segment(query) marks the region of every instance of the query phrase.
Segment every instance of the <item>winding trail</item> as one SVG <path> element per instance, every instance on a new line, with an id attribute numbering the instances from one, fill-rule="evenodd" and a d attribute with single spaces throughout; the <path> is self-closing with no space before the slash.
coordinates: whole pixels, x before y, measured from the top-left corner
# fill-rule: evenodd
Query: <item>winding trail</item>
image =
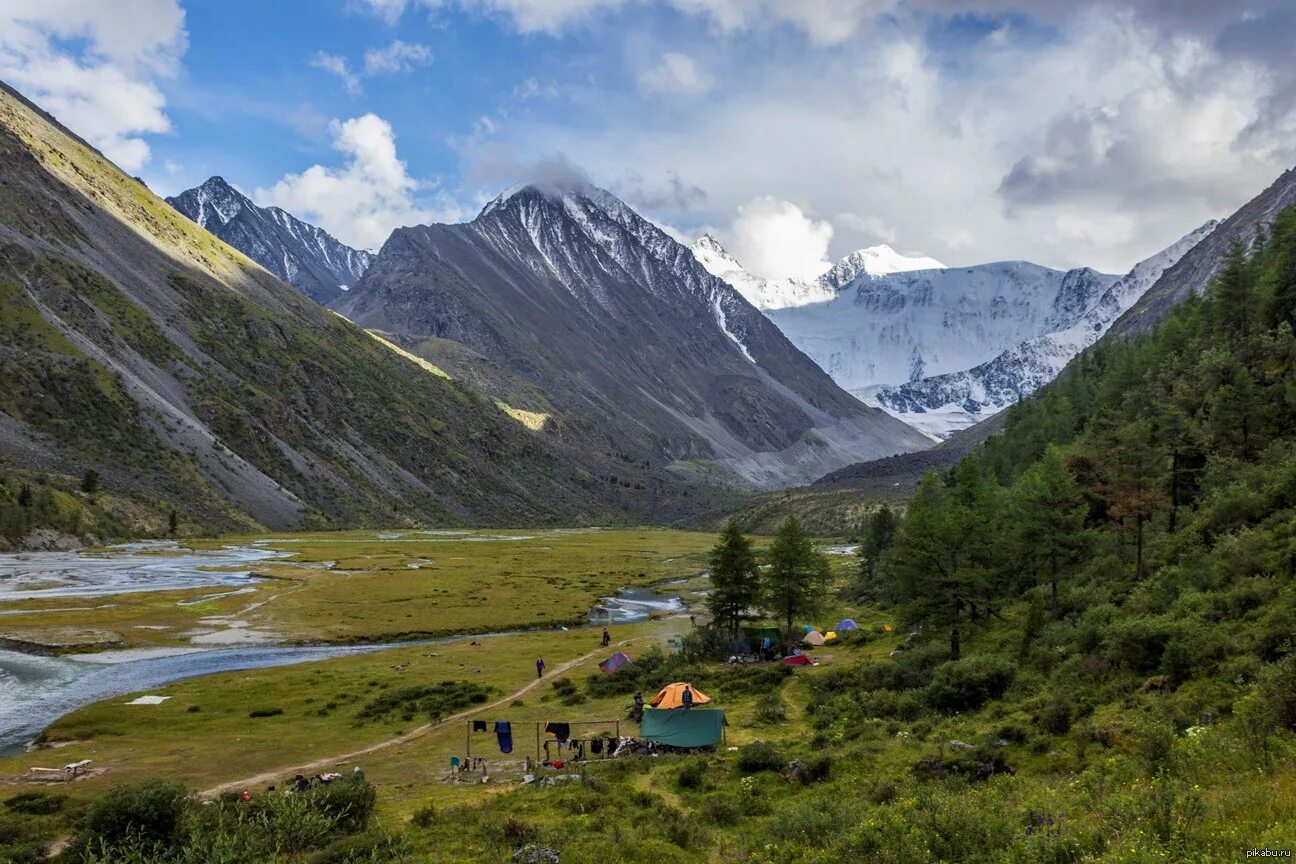
<path id="1" fill-rule="evenodd" d="M 632 643 L 659 638 L 653 635 L 645 635 L 615 642 L 609 647 L 600 647 L 581 656 L 561 664 L 537 679 L 493 702 L 475 707 L 435 722 L 425 724 L 397 737 L 377 742 L 360 749 L 295 765 L 284 766 L 246 778 L 226 782 L 197 793 L 200 798 L 213 798 L 226 791 L 248 789 L 298 773 L 308 775 L 395 746 L 399 746 L 450 727 L 481 713 L 502 707 L 577 666 L 611 650 L 618 650 Z"/>

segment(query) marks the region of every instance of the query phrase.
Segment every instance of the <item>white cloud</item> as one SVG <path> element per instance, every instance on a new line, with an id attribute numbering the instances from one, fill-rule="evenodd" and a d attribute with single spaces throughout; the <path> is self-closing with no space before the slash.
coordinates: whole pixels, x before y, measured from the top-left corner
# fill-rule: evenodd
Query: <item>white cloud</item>
<path id="1" fill-rule="evenodd" d="M 387 74 L 408 71 L 418 66 L 424 66 L 432 61 L 432 53 L 428 47 L 420 44 L 407 43 L 398 39 L 384 48 L 366 50 L 364 57 L 364 67 L 366 75 Z"/>
<path id="2" fill-rule="evenodd" d="M 144 135 L 170 132 L 171 126 L 165 112 L 165 99 L 154 79 L 175 74 L 187 44 L 183 11 L 175 0 L 120 0 L 111 4 L 89 0 L 5 0 L 0 3 L 0 76 L 100 149 L 126 171 L 137 171 L 148 162 L 151 152 Z"/>
<path id="3" fill-rule="evenodd" d="M 828 222 L 813 219 L 794 203 L 767 196 L 754 199 L 738 207 L 736 217 L 728 228 L 718 232 L 722 243 L 750 271 L 766 278 L 812 278 L 821 274 L 830 266 L 827 255 L 834 229 Z"/>
<path id="4" fill-rule="evenodd" d="M 931 42 L 930 16 L 899 11 L 884 24 L 862 30 L 843 48 L 785 52 L 770 60 L 765 39 L 717 42 L 707 64 L 727 71 L 707 100 L 642 100 L 626 107 L 633 94 L 583 90 L 585 113 L 514 119 L 503 142 L 523 152 L 563 152 L 603 183 L 615 183 L 629 164 L 649 187 L 673 176 L 703 192 L 687 214 L 669 204 L 650 214 L 688 229 L 723 224 L 756 194 L 795 202 L 815 219 L 832 221 L 830 259 L 881 240 L 955 264 L 1022 257 L 1055 266 L 1087 265 L 1120 273 L 1211 217 L 1226 216 L 1296 161 L 1295 112 L 1272 113 L 1296 68 L 1262 62 L 1195 31 L 1178 30 L 1136 12 L 1080 8 L 1049 15 L 1047 36 L 1028 26 L 1014 27 L 995 40 L 974 31 L 951 49 L 949 36 Z M 915 5 L 964 0 L 916 0 Z"/>
<path id="5" fill-rule="evenodd" d="M 360 71 L 353 69 L 348 59 L 340 55 L 319 51 L 311 61 L 311 66 L 327 72 L 339 78 L 350 95 L 359 95 L 362 91 L 362 79 L 381 74 L 392 74 L 410 71 L 416 67 L 432 63 L 432 53 L 428 47 L 420 44 L 410 43 L 397 39 L 384 48 L 370 48 L 365 53 Z"/>
<path id="6" fill-rule="evenodd" d="M 657 64 L 643 71 L 639 76 L 639 85 L 641 90 L 647 93 L 659 93 L 690 96 L 704 94 L 712 88 L 714 80 L 710 74 L 699 67 L 695 59 L 686 54 L 672 51 L 661 55 Z"/>
<path id="7" fill-rule="evenodd" d="M 780 25 L 789 25 L 803 31 L 815 44 L 828 45 L 837 44 L 853 36 L 865 22 L 900 5 L 898 0 L 640 0 L 633 4 L 628 0 L 362 0 L 370 9 L 389 23 L 396 23 L 408 7 L 419 6 L 434 9 L 453 7 L 479 14 L 501 17 L 509 21 L 521 32 L 560 32 L 571 26 L 592 20 L 596 13 L 615 11 L 631 5 L 658 5 L 707 19 L 717 31 L 730 32 Z"/>
<path id="8" fill-rule="evenodd" d="M 333 147 L 347 157 L 342 167 L 312 166 L 299 174 L 287 174 L 270 189 L 257 189 L 254 196 L 259 203 L 276 205 L 324 228 L 347 244 L 360 248 L 378 248 L 396 227 L 428 222 L 437 212 L 419 203 L 416 197 L 423 185 L 408 175 L 405 163 L 398 158 L 393 130 L 387 121 L 371 113 L 342 122 L 335 120 L 330 127 L 334 137 Z"/>
<path id="9" fill-rule="evenodd" d="M 361 84 L 359 76 L 352 71 L 346 58 L 341 56 L 319 51 L 311 62 L 311 66 L 320 69 L 338 77 L 342 82 L 347 92 L 352 95 L 358 95 L 361 91 Z"/>

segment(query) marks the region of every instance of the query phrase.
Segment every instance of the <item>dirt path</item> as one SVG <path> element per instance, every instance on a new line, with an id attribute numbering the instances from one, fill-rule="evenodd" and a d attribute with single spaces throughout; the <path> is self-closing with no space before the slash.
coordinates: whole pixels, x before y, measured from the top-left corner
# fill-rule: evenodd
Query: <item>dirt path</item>
<path id="1" fill-rule="evenodd" d="M 609 648 L 602 647 L 559 665 L 541 677 L 491 703 L 475 707 L 433 723 L 425 724 L 397 737 L 378 742 L 357 750 L 311 761 L 303 764 L 284 766 L 246 778 L 223 783 L 197 793 L 202 798 L 212 798 L 225 791 L 248 789 L 299 773 L 309 775 L 341 763 L 355 761 L 359 758 L 390 747 L 398 746 L 447 728 L 481 713 L 502 707 L 571 670 L 578 665 L 607 652 L 620 649 L 633 643 L 658 637 L 646 635 L 616 642 Z"/>

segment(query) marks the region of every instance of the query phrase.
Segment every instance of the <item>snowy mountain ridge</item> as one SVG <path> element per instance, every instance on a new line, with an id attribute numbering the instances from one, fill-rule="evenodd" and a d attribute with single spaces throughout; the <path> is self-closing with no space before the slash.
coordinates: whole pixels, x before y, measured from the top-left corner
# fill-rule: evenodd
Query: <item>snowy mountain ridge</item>
<path id="1" fill-rule="evenodd" d="M 373 259 L 372 253 L 347 246 L 319 227 L 303 221 L 277 207 L 260 207 L 219 177 L 215 175 L 201 185 L 165 200 L 178 211 L 317 301 L 325 304 L 333 300 L 363 275 Z"/>
<path id="2" fill-rule="evenodd" d="M 924 448 L 929 442 L 917 431 L 847 393 L 797 348 L 735 289 L 706 270 L 688 249 L 607 191 L 585 184 L 535 184 L 512 189 L 487 204 L 472 222 L 404 227 L 392 233 L 364 277 L 331 307 L 362 326 L 377 330 L 457 377 L 512 405 L 550 416 L 552 431 L 567 445 L 615 460 L 603 482 L 627 483 L 625 471 L 661 466 L 690 477 L 699 473 L 743 486 L 769 489 L 805 483 L 846 464 Z"/>
<path id="3" fill-rule="evenodd" d="M 988 417 L 1053 380 L 1074 357 L 1097 340 L 1160 279 L 1163 274 L 1219 226 L 1213 219 L 1137 265 L 1091 302 L 1074 307 L 1076 315 L 1060 315 L 1050 321 L 1056 329 L 1015 344 L 988 361 L 962 371 L 956 371 L 898 385 L 856 388 L 852 391 L 869 403 L 877 405 L 932 436 L 942 438 Z"/>
<path id="4" fill-rule="evenodd" d="M 831 300 L 845 286 L 863 276 L 881 277 L 895 273 L 931 269 L 942 269 L 944 265 L 932 258 L 904 256 L 884 244 L 856 251 L 838 261 L 816 279 L 767 279 L 747 271 L 714 236 L 708 233 L 699 238 L 690 248 L 697 260 L 712 274 L 729 283 L 753 305 L 762 310 L 783 309 Z"/>

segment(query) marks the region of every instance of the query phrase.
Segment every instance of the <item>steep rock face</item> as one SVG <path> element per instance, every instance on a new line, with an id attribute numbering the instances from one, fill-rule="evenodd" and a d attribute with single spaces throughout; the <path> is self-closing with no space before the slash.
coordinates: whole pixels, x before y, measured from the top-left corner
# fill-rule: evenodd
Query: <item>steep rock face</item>
<path id="1" fill-rule="evenodd" d="M 167 200 L 177 210 L 321 304 L 332 302 L 364 273 L 373 258 L 370 253 L 347 246 L 322 229 L 298 219 L 278 207 L 261 208 L 218 176 Z"/>
<path id="2" fill-rule="evenodd" d="M 861 276 L 828 302 L 770 311 L 769 315 L 790 340 L 813 358 L 841 385 L 856 392 L 883 385 L 897 385 L 970 369 L 1025 340 L 1057 329 L 1101 296 L 1117 279 L 1084 268 L 1063 272 L 1024 262 L 1002 262 L 971 267 L 897 273 L 879 277 Z"/>
<path id="3" fill-rule="evenodd" d="M 703 471 L 766 487 L 804 482 L 850 462 L 924 447 L 923 436 L 877 409 L 866 407 L 837 386 L 734 289 L 705 270 L 688 250 L 604 190 L 588 187 L 558 189 L 528 185 L 498 197 L 470 224 L 409 227 L 393 233 L 360 283 L 333 307 L 362 326 L 380 330 L 456 375 L 465 349 L 500 368 L 495 395 L 513 397 L 524 408 L 549 410 L 562 438 L 603 454 L 619 454 L 627 464 L 672 464 L 676 470 Z M 527 394 L 546 401 L 543 407 L 526 402 Z"/>
<path id="4" fill-rule="evenodd" d="M 831 300 L 847 285 L 863 276 L 881 277 L 894 273 L 943 268 L 941 263 L 932 258 L 903 256 L 884 244 L 859 250 L 843 258 L 816 279 L 766 279 L 749 272 L 710 234 L 705 234 L 690 247 L 695 257 L 709 272 L 727 282 L 753 305 L 762 310 L 783 309 Z"/>
<path id="5" fill-rule="evenodd" d="M 1191 295 L 1203 291 L 1218 273 L 1225 253 L 1233 240 L 1237 239 L 1249 246 L 1260 227 L 1271 221 L 1282 210 L 1296 204 L 1296 168 L 1285 172 L 1275 182 L 1218 226 L 1211 234 L 1164 272 L 1161 276 L 1110 328 L 1110 337 L 1124 338 L 1149 329 L 1162 319 L 1171 307 Z"/>
<path id="6" fill-rule="evenodd" d="M 177 510 L 184 524 L 212 530 L 417 523 L 519 523 L 587 520 L 630 509 L 623 495 L 597 480 L 478 393 L 428 371 L 312 301 L 171 208 L 11 89 L 0 86 L 0 380 L 0 455 L 30 469 L 74 474 L 95 469 L 105 490 L 129 492 L 158 506 L 164 531 L 168 507 Z"/>
<path id="7" fill-rule="evenodd" d="M 967 370 L 935 376 L 897 386 L 884 386 L 862 391 L 860 396 L 940 439 L 957 430 L 976 424 L 1054 379 L 1077 353 L 1097 341 L 1169 268 L 1211 237 L 1219 224 L 1212 220 L 1138 265 L 1094 299 L 1081 279 L 1063 283 L 1045 325 L 1055 329 L 1010 347 L 991 360 Z"/>

